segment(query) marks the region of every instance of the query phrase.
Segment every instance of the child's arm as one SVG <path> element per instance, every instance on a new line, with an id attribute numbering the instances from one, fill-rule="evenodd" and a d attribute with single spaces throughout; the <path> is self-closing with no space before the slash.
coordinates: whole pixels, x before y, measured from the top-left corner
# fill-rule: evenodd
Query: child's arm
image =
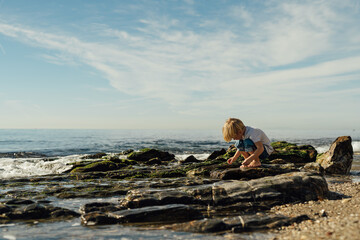
<path id="1" fill-rule="evenodd" d="M 237 150 L 233 157 L 229 158 L 227 161 L 228 164 L 231 164 L 235 161 L 240 157 L 241 153 L 239 150 Z"/>

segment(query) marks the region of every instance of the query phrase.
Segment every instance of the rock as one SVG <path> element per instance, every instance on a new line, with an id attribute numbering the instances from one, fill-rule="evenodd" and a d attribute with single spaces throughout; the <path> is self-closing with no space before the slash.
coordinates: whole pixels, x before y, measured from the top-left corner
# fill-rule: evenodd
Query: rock
<path id="1" fill-rule="evenodd" d="M 11 207 L 4 204 L 0 204 L 0 215 L 6 213 L 4 214 L 11 212 L 12 210 L 12 208 Z"/>
<path id="2" fill-rule="evenodd" d="M 9 205 L 25 205 L 34 204 L 35 202 L 31 200 L 25 199 L 14 199 L 10 200 L 3 202 L 4 204 Z"/>
<path id="3" fill-rule="evenodd" d="M 120 159 L 116 159 L 114 160 L 107 160 L 91 163 L 84 166 L 79 167 L 75 167 L 72 171 L 71 169 L 71 173 L 82 172 L 103 172 L 115 170 L 120 169 L 127 166 L 131 164 L 131 162 L 127 162 L 129 161 L 123 159 L 119 160 Z"/>
<path id="4" fill-rule="evenodd" d="M 60 187 L 58 186 L 44 189 L 42 193 L 48 196 L 54 196 L 58 198 L 87 198 L 102 197 L 106 197 L 124 195 L 127 193 L 128 189 L 124 187 L 120 186 L 112 185 L 108 185 L 102 184 L 102 185 L 91 183 L 93 184 L 83 184 L 82 186 L 72 187 Z"/>
<path id="5" fill-rule="evenodd" d="M 120 206 L 113 203 L 105 202 L 94 202 L 92 203 L 88 203 L 80 207 L 80 213 L 83 214 L 87 214 L 91 212 L 112 212 L 125 209 Z"/>
<path id="6" fill-rule="evenodd" d="M 328 196 L 329 192 L 327 183 L 324 177 L 314 173 L 306 172 L 293 172 L 284 174 L 245 181 L 233 180 L 221 181 L 211 184 L 192 187 L 183 187 L 182 190 L 202 201 L 213 206 L 217 211 L 221 208 L 226 209 L 244 209 L 244 207 L 253 208 L 262 208 L 294 202 L 303 202 L 311 200 L 320 200 L 325 198 Z M 243 203 L 251 203 L 250 206 Z"/>
<path id="7" fill-rule="evenodd" d="M 184 223 L 176 224 L 166 227 L 167 229 L 171 229 L 176 231 L 180 231 L 198 233 L 212 233 L 221 232 L 225 231 L 229 229 L 229 226 L 226 224 L 220 219 L 203 219 L 201 220 L 196 220 Z"/>
<path id="8" fill-rule="evenodd" d="M 208 156 L 207 160 L 211 160 L 216 159 L 216 158 L 225 154 L 226 154 L 226 150 L 224 149 L 222 149 L 218 151 L 215 151 L 209 155 L 209 158 Z"/>
<path id="9" fill-rule="evenodd" d="M 162 162 L 161 159 L 157 158 L 154 158 L 150 159 L 150 160 L 146 162 L 146 164 L 151 165 L 155 165 L 155 164 L 159 165 L 163 163 Z"/>
<path id="10" fill-rule="evenodd" d="M 50 215 L 52 219 L 54 218 L 71 219 L 69 218 L 79 217 L 80 215 L 80 214 L 68 209 L 57 207 L 47 206 L 48 210 L 50 211 Z"/>
<path id="11" fill-rule="evenodd" d="M 271 143 L 272 147 L 274 148 L 274 152 L 269 156 L 269 160 L 282 159 L 289 163 L 304 163 L 313 162 L 316 160 L 317 152 L 314 147 L 310 145 L 306 145 L 298 146 L 295 144 L 290 143 L 283 141 L 278 141 L 280 142 L 275 142 Z"/>
<path id="12" fill-rule="evenodd" d="M 224 180 L 229 180 L 252 179 L 261 178 L 267 176 L 272 176 L 285 173 L 299 171 L 295 166 L 294 164 L 280 164 L 276 165 L 272 164 L 271 165 L 267 164 L 262 164 L 262 166 L 257 168 L 246 168 L 242 169 L 238 168 L 234 168 L 222 170 L 215 170 L 210 172 L 210 177 L 212 178 Z"/>
<path id="13" fill-rule="evenodd" d="M 306 215 L 302 215 L 292 218 L 281 215 L 279 215 L 253 214 L 255 215 L 246 215 L 229 218 L 224 218 L 224 223 L 228 225 L 232 230 L 232 232 L 237 233 L 247 231 L 260 230 L 264 229 L 277 228 L 283 226 L 288 226 L 296 222 L 297 223 L 301 222 L 305 220 L 309 220 L 309 217 Z"/>
<path id="14" fill-rule="evenodd" d="M 324 168 L 326 173 L 333 174 L 349 174 L 350 170 L 352 166 L 353 156 L 353 149 L 351 143 L 351 136 L 343 136 L 337 138 L 332 144 L 327 152 L 319 156 L 316 162 L 320 164 Z"/>
<path id="15" fill-rule="evenodd" d="M 208 168 L 204 167 L 196 169 L 194 169 L 190 170 L 186 172 L 186 176 L 190 178 L 191 177 L 210 177 L 210 171 L 212 171 Z"/>
<path id="16" fill-rule="evenodd" d="M 319 212 L 319 216 L 322 217 L 327 217 L 327 213 L 326 213 L 325 209 L 323 209 Z"/>
<path id="17" fill-rule="evenodd" d="M 118 211 L 110 213 L 108 215 L 117 219 L 119 223 L 136 223 L 153 222 L 160 223 L 181 222 L 204 218 L 203 215 L 198 211 L 189 206 L 181 204 L 170 204 L 172 205 L 157 206 L 153 206 L 133 209 L 125 210 Z"/>
<path id="18" fill-rule="evenodd" d="M 208 219 L 194 220 L 194 221 L 166 226 L 165 228 L 177 231 L 181 231 L 197 233 L 218 233 L 230 231 L 234 233 L 257 230 L 261 230 L 281 227 L 282 226 L 288 226 L 294 223 L 299 223 L 310 218 L 306 215 L 302 215 L 295 217 L 288 217 L 281 215 L 252 214 L 250 215 L 244 215 L 233 217 L 221 219 L 216 218 L 214 219 Z"/>
<path id="19" fill-rule="evenodd" d="M 199 204 L 203 202 L 186 193 L 181 191 L 174 190 L 170 191 L 162 190 L 152 190 L 140 189 L 138 190 L 132 190 L 128 192 L 124 199 L 120 201 L 120 205 L 126 208 L 138 208 L 150 206 L 164 205 L 173 204 Z"/>
<path id="20" fill-rule="evenodd" d="M 325 171 L 323 167 L 318 163 L 316 162 L 311 162 L 313 163 L 308 163 L 304 165 L 305 166 L 301 168 L 301 170 L 308 171 L 308 172 L 312 172 L 322 175 L 324 175 Z"/>
<path id="21" fill-rule="evenodd" d="M 225 154 L 221 155 L 223 156 L 218 156 L 218 158 L 221 158 L 225 160 L 230 159 L 228 158 L 233 157 L 237 150 L 238 149 L 234 146 L 236 145 L 230 145 L 228 149 L 226 150 Z M 240 155 L 239 160 L 243 160 L 243 157 L 241 156 Z"/>
<path id="22" fill-rule="evenodd" d="M 213 184 L 205 184 L 203 185 L 198 186 L 184 187 L 180 188 L 181 190 L 185 192 L 189 195 L 200 201 L 205 203 L 207 205 L 212 205 L 213 203 L 213 189 L 212 191 Z"/>
<path id="23" fill-rule="evenodd" d="M 134 178 L 147 178 L 150 176 L 151 170 L 149 169 L 138 169 L 124 168 L 118 170 L 103 172 L 72 172 L 71 175 L 72 179 L 80 180 L 91 179 L 89 180 L 106 178 L 111 179 L 124 179 L 129 178 L 127 179 Z"/>
<path id="24" fill-rule="evenodd" d="M 108 154 L 102 152 L 100 153 L 90 154 L 83 157 L 80 159 L 100 159 Z"/>
<path id="25" fill-rule="evenodd" d="M 118 223 L 118 220 L 114 217 L 108 216 L 108 214 L 107 213 L 97 212 L 91 212 L 81 216 L 81 223 L 86 226 L 103 225 L 114 224 Z"/>
<path id="26" fill-rule="evenodd" d="M 135 151 L 132 149 L 128 149 L 123 151 L 122 152 L 123 155 L 127 155 Z"/>
<path id="27" fill-rule="evenodd" d="M 275 159 L 267 161 L 268 163 L 273 164 L 288 164 L 288 160 L 287 162 L 286 160 L 277 158 L 278 159 Z"/>
<path id="28" fill-rule="evenodd" d="M 196 163 L 201 162 L 197 159 L 192 155 L 191 155 L 189 156 L 185 159 L 180 161 L 181 164 L 188 163 Z"/>
<path id="29" fill-rule="evenodd" d="M 186 176 L 186 172 L 180 168 L 176 168 L 178 169 L 168 169 L 158 170 L 152 171 L 149 175 L 150 178 L 175 178 L 184 177 Z"/>
<path id="30" fill-rule="evenodd" d="M 239 167 L 240 165 L 238 162 L 234 163 L 230 166 L 227 164 L 226 159 L 223 158 L 224 155 L 212 160 L 210 160 L 202 161 L 198 163 L 190 164 L 192 165 L 188 165 L 183 169 L 186 171 L 186 175 L 189 177 L 201 176 L 202 177 L 210 177 L 210 173 L 211 171 L 225 169 Z"/>
<path id="31" fill-rule="evenodd" d="M 146 207 L 126 210 L 122 210 L 113 212 L 92 212 L 82 215 L 81 218 L 82 224 L 90 226 L 93 225 L 114 224 L 121 223 L 166 223 L 181 222 L 204 218 L 203 217 L 202 214 L 198 211 L 194 209 L 189 206 L 180 204 L 170 204 L 172 205 L 156 206 Z"/>
<path id="32" fill-rule="evenodd" d="M 128 155 L 128 159 L 129 159 L 141 162 L 145 162 L 151 160 L 149 159 L 157 158 L 161 160 L 162 161 L 169 161 L 174 159 L 175 157 L 175 155 L 169 153 L 154 149 L 145 148 L 137 152 L 133 152 Z"/>
<path id="33" fill-rule="evenodd" d="M 193 190 L 187 193 L 192 193 L 197 195 L 196 198 L 203 199 L 207 199 L 212 198 L 212 205 L 215 206 L 229 205 L 240 202 L 267 202 L 267 201 L 273 205 L 277 205 L 291 202 L 316 200 L 325 198 L 329 192 L 326 180 L 321 176 L 313 173 L 303 172 L 294 172 L 273 176 L 267 177 L 246 181 L 240 181 L 234 180 L 226 181 L 222 181 L 215 183 L 211 186 L 211 191 L 208 189 L 203 189 L 197 192 Z"/>
<path id="34" fill-rule="evenodd" d="M 70 210 L 63 208 L 58 207 L 54 207 L 50 205 L 42 205 L 38 203 L 31 203 L 33 204 L 12 205 L 12 206 L 3 208 L 3 212 L 0 218 L 0 222 L 6 221 L 7 222 L 13 220 L 52 220 L 61 218 L 62 219 L 67 219 L 77 217 L 81 215 Z"/>

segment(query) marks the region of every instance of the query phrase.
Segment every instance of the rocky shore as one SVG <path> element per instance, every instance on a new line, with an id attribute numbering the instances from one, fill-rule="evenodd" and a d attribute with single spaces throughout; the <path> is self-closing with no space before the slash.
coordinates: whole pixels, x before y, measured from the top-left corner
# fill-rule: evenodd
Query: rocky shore
<path id="1" fill-rule="evenodd" d="M 309 216 L 309 220 L 293 224 L 290 226 L 280 228 L 272 231 L 277 236 L 271 239 L 287 239 L 291 240 L 296 239 L 332 239 L 355 240 L 359 239 L 360 233 L 360 183 L 335 183 L 329 184 L 329 189 L 332 193 L 332 197 L 319 201 L 311 201 L 303 203 L 285 205 L 273 207 L 270 211 L 290 217 L 296 215 L 304 214 Z M 334 193 L 338 193 L 337 197 Z"/>
<path id="2" fill-rule="evenodd" d="M 229 166 L 226 161 L 237 150 L 232 148 L 215 151 L 205 161 L 199 161 L 193 155 L 181 161 L 176 160 L 173 154 L 154 149 L 130 150 L 115 154 L 98 153 L 84 157 L 71 164 L 69 171 L 58 175 L 18 179 L 1 180 L 0 203 L 0 224 L 21 223 L 57 222 L 77 218 L 84 227 L 103 225 L 115 225 L 132 226 L 140 228 L 227 236 L 232 239 L 238 239 L 240 233 L 265 232 L 270 236 L 276 235 L 275 239 L 317 239 L 326 238 L 341 239 L 340 237 L 351 235 L 351 231 L 346 229 L 359 229 L 358 200 L 359 184 L 336 184 L 326 180 L 330 174 L 347 174 L 351 167 L 353 154 L 350 137 L 339 137 L 325 154 L 318 154 L 312 146 L 308 145 L 299 146 L 285 142 L 272 142 L 275 151 L 259 168 L 239 169 L 240 161 Z M 56 206 L 58 201 L 64 199 L 95 199 L 83 204 L 77 209 Z M 96 198 L 111 198 L 117 201 L 96 201 Z"/>

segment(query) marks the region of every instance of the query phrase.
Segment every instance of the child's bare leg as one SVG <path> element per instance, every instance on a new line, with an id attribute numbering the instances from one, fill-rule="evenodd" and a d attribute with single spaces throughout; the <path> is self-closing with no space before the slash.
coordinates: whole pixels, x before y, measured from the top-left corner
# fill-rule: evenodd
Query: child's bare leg
<path id="1" fill-rule="evenodd" d="M 259 157 L 254 158 L 256 159 L 252 159 L 243 161 L 242 165 L 239 167 L 243 168 L 248 167 L 253 168 L 262 166 L 261 165 L 261 163 Z M 251 152 L 249 153 L 251 154 L 247 153 L 246 152 L 247 156 L 245 159 L 250 156 L 253 152 Z"/>
<path id="2" fill-rule="evenodd" d="M 260 167 L 261 165 L 260 159 L 258 158 L 256 159 L 254 159 L 251 163 L 246 166 L 247 167 L 251 167 L 255 168 L 256 167 Z"/>
<path id="3" fill-rule="evenodd" d="M 245 166 L 251 163 L 252 161 L 253 160 L 248 161 L 250 160 L 246 160 L 250 155 L 251 154 L 253 153 L 243 152 L 242 153 L 242 154 L 245 160 L 242 162 L 242 165 Z"/>

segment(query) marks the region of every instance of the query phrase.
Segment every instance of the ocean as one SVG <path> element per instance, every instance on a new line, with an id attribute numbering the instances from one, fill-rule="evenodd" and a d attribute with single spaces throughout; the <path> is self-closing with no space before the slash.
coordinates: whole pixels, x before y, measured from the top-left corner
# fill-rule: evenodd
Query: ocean
<path id="1" fill-rule="evenodd" d="M 221 130 L 107 130 L 68 130 L 46 129 L 0 129 L 0 179 L 18 177 L 22 177 L 52 174 L 57 174 L 67 170 L 70 167 L 65 164 L 72 162 L 87 154 L 91 154 L 100 152 L 113 153 L 118 153 L 129 149 L 138 150 L 144 148 L 154 148 L 175 154 L 177 158 L 182 159 L 192 154 L 199 159 L 204 159 L 212 152 L 223 148 L 227 149 L 231 143 L 226 143 L 222 138 Z M 354 152 L 354 163 L 353 170 L 357 172 L 360 168 L 358 165 L 360 148 L 360 132 L 353 130 L 270 130 L 263 129 L 272 141 L 286 141 L 298 144 L 309 144 L 315 147 L 318 152 L 324 152 L 328 150 L 332 142 L 339 136 L 351 136 Z"/>
<path id="2" fill-rule="evenodd" d="M 193 130 L 68 130 L 38 129 L 26 130 L 0 129 L 0 180 L 4 180 L 1 184 L 0 193 L 8 193 L 12 191 L 41 191 L 44 186 L 25 182 L 19 185 L 7 185 L 6 180 L 16 178 L 60 174 L 71 167 L 67 164 L 75 161 L 86 155 L 100 152 L 113 153 L 118 153 L 129 149 L 138 150 L 146 147 L 159 149 L 175 154 L 177 159 L 183 159 L 190 155 L 194 155 L 199 160 L 207 158 L 212 151 L 228 148 L 231 143 L 226 143 L 222 138 L 221 130 L 217 131 Z M 89 227 L 82 226 L 79 217 L 68 221 L 44 222 L 15 222 L 0 224 L 0 239 L 108 239 L 119 239 L 123 240 L 142 239 L 152 240 L 167 239 L 189 240 L 194 239 L 219 240 L 225 238 L 221 236 L 178 232 L 166 230 L 149 230 L 142 228 L 137 228 L 124 225 L 109 225 Z M 351 130 L 335 131 L 264 130 L 272 141 L 286 141 L 300 145 L 309 144 L 315 147 L 318 152 L 324 152 L 328 150 L 332 142 L 339 136 L 352 136 L 354 153 L 354 161 L 350 176 L 340 177 L 346 181 L 360 181 L 360 132 Z M 79 198 L 61 199 L 50 196 L 43 200 L 49 201 L 52 205 L 62 207 L 76 211 L 86 203 L 95 202 L 118 202 L 119 197 L 95 198 Z M 272 239 L 270 233 L 255 232 L 227 236 L 228 239 Z M 67 183 L 58 183 L 66 187 L 72 187 Z M 107 184 L 106 180 L 102 180 L 101 184 Z M 82 182 L 77 183 L 70 183 L 81 186 Z"/>

